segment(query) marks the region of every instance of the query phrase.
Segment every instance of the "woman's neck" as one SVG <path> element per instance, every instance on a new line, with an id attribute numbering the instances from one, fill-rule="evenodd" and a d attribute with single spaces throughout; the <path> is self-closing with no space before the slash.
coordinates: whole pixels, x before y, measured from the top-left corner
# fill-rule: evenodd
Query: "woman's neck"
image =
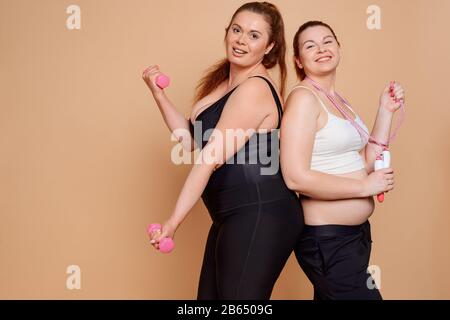
<path id="1" fill-rule="evenodd" d="M 335 88 L 336 72 L 334 72 L 324 76 L 318 76 L 308 75 L 309 78 L 315 82 L 324 90 L 334 96 L 335 92 Z"/>
<path id="2" fill-rule="evenodd" d="M 243 68 L 233 64 L 230 65 L 230 69 L 228 83 L 228 87 L 230 88 L 234 87 L 238 85 L 254 74 L 259 74 L 263 72 L 263 66 L 260 62 L 258 64 L 248 67 Z"/>

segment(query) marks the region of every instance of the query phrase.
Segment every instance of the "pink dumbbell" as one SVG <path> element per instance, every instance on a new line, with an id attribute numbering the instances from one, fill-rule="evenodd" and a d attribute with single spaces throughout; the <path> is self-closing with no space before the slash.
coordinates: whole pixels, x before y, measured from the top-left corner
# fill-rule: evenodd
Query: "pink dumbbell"
<path id="1" fill-rule="evenodd" d="M 159 74 L 156 79 L 156 83 L 159 88 L 163 89 L 169 86 L 170 82 L 170 78 L 167 76 L 163 74 Z"/>
<path id="2" fill-rule="evenodd" d="M 169 253 L 173 250 L 175 245 L 173 239 L 168 237 L 164 238 L 159 241 L 159 251 L 163 253 Z M 157 230 L 161 230 L 162 228 L 163 227 L 159 224 L 155 223 L 154 224 L 150 224 L 147 229 L 147 232 L 150 237 L 152 233 Z"/>

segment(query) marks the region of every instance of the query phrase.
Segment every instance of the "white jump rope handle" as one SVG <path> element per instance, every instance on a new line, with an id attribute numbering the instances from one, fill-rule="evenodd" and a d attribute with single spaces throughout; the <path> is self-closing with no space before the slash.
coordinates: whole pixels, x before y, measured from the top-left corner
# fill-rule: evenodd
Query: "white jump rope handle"
<path id="1" fill-rule="evenodd" d="M 374 170 L 376 171 L 381 169 L 388 168 L 390 167 L 391 157 L 390 153 L 388 150 L 384 150 L 382 153 L 382 155 L 377 157 L 374 164 Z M 384 193 L 381 193 L 377 195 L 377 198 L 378 200 L 381 204 L 384 200 Z"/>

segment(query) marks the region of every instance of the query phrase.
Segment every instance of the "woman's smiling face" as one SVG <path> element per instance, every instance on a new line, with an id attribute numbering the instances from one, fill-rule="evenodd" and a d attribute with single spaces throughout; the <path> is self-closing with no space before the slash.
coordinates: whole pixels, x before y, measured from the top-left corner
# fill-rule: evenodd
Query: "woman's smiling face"
<path id="1" fill-rule="evenodd" d="M 269 44 L 270 34 L 270 27 L 263 15 L 248 11 L 243 11 L 238 13 L 231 23 L 225 38 L 227 57 L 231 64 L 235 64 L 241 67 L 246 67 L 254 65 L 260 62 L 264 59 L 264 55 L 270 52 L 274 44 Z"/>
<path id="2" fill-rule="evenodd" d="M 341 56 L 340 53 L 340 47 L 331 30 L 324 26 L 320 26 L 320 25 L 307 28 L 300 34 L 299 41 L 299 51 L 300 59 L 296 59 L 296 62 L 299 67 L 304 69 L 306 75 L 311 75 L 322 76 L 335 71 L 339 64 Z"/>

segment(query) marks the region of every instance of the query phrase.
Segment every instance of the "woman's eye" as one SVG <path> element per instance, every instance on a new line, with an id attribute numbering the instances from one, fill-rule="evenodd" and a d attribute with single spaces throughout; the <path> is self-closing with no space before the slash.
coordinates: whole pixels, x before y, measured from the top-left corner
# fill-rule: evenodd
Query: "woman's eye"
<path id="1" fill-rule="evenodd" d="M 325 44 L 329 44 L 333 42 L 330 40 L 328 41 L 326 41 Z"/>
<path id="2" fill-rule="evenodd" d="M 315 47 L 314 46 L 314 45 L 310 45 L 305 48 L 308 49 Z"/>
<path id="3" fill-rule="evenodd" d="M 233 28 L 233 32 L 236 33 L 240 32 L 239 31 L 239 29 L 237 28 Z"/>
<path id="4" fill-rule="evenodd" d="M 256 34 L 251 34 L 251 38 L 253 39 L 257 39 L 260 37 Z"/>

